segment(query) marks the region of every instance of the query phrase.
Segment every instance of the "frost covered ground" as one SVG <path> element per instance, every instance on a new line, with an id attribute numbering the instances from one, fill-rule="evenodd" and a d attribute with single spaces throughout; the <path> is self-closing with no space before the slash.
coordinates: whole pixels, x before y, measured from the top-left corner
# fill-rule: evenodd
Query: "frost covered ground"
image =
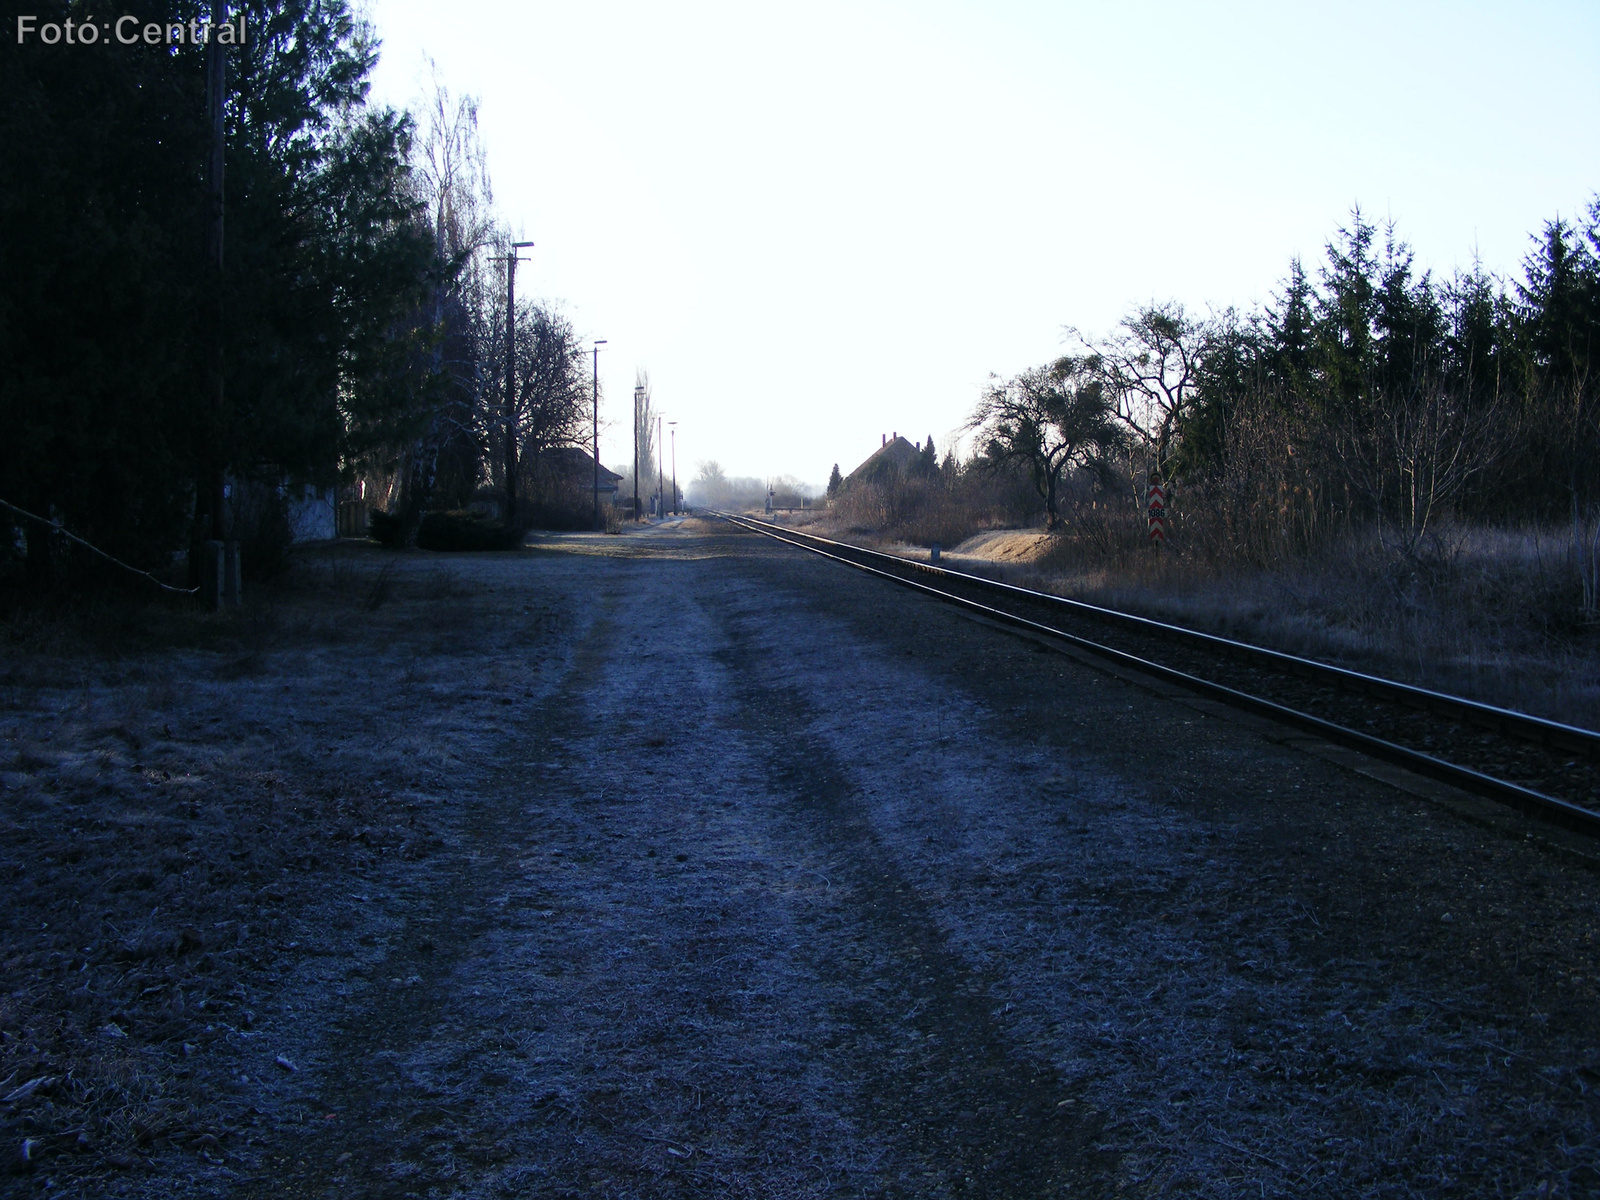
<path id="1" fill-rule="evenodd" d="M 1577 1196 L 1600 1192 L 1600 1020 L 1594 938 L 1600 885 L 1592 863 L 1512 819 L 1476 822 L 1296 749 L 1257 727 L 1162 697 L 799 553 L 691 522 L 618 538 L 554 537 L 517 556 L 390 556 L 360 547 L 316 555 L 239 617 L 161 615 L 17 621 L 5 643 L 0 861 L 12 898 L 0 920 L 0 1098 L 7 1164 L 0 1191 L 87 1196 Z"/>

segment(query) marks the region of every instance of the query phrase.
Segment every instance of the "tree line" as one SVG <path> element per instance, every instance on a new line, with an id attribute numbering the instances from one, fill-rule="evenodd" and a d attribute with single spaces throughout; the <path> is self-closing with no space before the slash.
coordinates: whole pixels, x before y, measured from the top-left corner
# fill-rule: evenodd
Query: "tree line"
<path id="1" fill-rule="evenodd" d="M 241 5 L 248 39 L 226 50 L 224 258 L 220 275 L 208 263 L 206 47 L 187 44 L 78 47 L 17 42 L 13 17 L 0 40 L 0 412 L 0 560 L 25 556 L 28 573 L 43 580 L 73 564 L 73 546 L 50 528 L 59 525 L 136 567 L 160 568 L 206 532 L 209 475 L 225 470 L 236 537 L 281 538 L 281 485 L 290 478 L 327 486 L 365 476 L 412 526 L 425 508 L 463 503 L 485 482 L 504 488 L 504 449 L 575 442 L 586 394 L 581 343 L 565 316 L 519 299 L 512 411 L 505 402 L 505 229 L 495 220 L 473 105 L 439 90 L 422 118 L 367 100 L 378 43 L 347 0 L 262 0 Z M 126 13 L 162 25 L 206 20 L 210 8 L 193 0 L 129 0 Z M 40 24 L 81 17 L 80 4 L 43 0 L 34 7 Z M 528 495 L 537 497 L 536 455 L 523 454 Z M 224 402 L 215 403 L 219 346 Z"/>
<path id="2" fill-rule="evenodd" d="M 1068 330 L 1069 354 L 986 388 L 968 424 L 977 435 L 977 468 L 1018 472 L 1029 479 L 1049 527 L 1063 524 L 1065 490 L 1093 505 L 1120 496 L 1135 505 L 1151 481 L 1174 488 L 1181 520 L 1227 553 L 1259 561 L 1306 550 L 1337 531 L 1371 528 L 1404 554 L 1418 554 L 1446 518 L 1512 523 L 1569 521 L 1580 538 L 1600 520 L 1600 382 L 1592 368 L 1600 342 L 1600 201 L 1597 197 L 1578 222 L 1547 221 L 1516 278 L 1498 278 L 1477 266 L 1442 280 L 1420 269 L 1392 224 L 1379 229 L 1357 210 L 1331 240 L 1314 275 L 1297 260 L 1265 308 L 1196 316 L 1175 301 L 1141 306 L 1104 336 Z"/>

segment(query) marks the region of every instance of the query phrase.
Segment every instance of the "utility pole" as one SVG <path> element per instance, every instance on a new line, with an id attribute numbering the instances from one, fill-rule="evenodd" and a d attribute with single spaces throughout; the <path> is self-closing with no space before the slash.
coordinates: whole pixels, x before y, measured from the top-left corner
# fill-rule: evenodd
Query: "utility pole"
<path id="1" fill-rule="evenodd" d="M 210 220 L 208 232 L 208 251 L 215 289 L 214 372 L 213 415 L 216 428 L 211 469 L 211 536 L 221 541 L 227 532 L 224 510 L 224 465 L 221 460 L 221 428 L 224 412 L 223 334 L 224 324 L 222 281 L 224 254 L 224 207 L 226 62 L 220 40 L 213 36 L 206 44 L 207 104 L 211 138 L 208 166 L 208 186 L 210 201 Z M 214 27 L 219 27 L 228 20 L 225 0 L 213 0 L 211 16 Z"/>
<path id="2" fill-rule="evenodd" d="M 196 500 L 209 492 L 209 537 L 201 548 L 200 593 L 211 609 L 239 599 L 240 584 L 237 546 L 226 543 L 230 525 L 226 516 L 225 403 L 224 343 L 225 327 L 223 269 L 224 262 L 226 61 L 220 40 L 213 36 L 207 42 L 205 55 L 207 116 L 211 134 L 207 168 L 210 217 L 207 227 L 207 249 L 214 293 L 212 425 L 205 479 Z M 226 0 L 212 0 L 211 13 L 214 29 L 228 22 Z"/>
<path id="3" fill-rule="evenodd" d="M 517 514 L 516 486 L 518 462 L 518 437 L 515 401 L 516 344 L 515 339 L 515 275 L 519 249 L 533 247 L 533 241 L 511 242 L 508 255 L 504 256 L 507 267 L 507 349 L 504 415 L 505 423 L 504 469 L 506 493 L 506 507 L 505 522 L 508 527 L 515 526 Z"/>
<path id="4" fill-rule="evenodd" d="M 678 491 L 676 481 L 675 450 L 675 428 L 677 421 L 667 423 L 670 429 L 671 444 L 672 477 L 674 486 L 673 505 L 673 514 L 678 515 Z"/>
<path id="5" fill-rule="evenodd" d="M 660 502 L 658 506 L 658 517 L 664 517 L 665 513 L 664 476 L 664 470 L 662 466 L 663 440 L 661 433 L 662 417 L 658 416 L 657 448 L 658 452 L 658 498 Z"/>
<path id="6" fill-rule="evenodd" d="M 601 521 L 599 476 L 600 466 L 598 455 L 598 359 L 599 347 L 608 341 L 605 339 L 595 339 L 593 346 L 593 454 L 594 470 L 593 474 L 595 526 L 597 530 L 603 530 L 604 526 Z"/>
<path id="7" fill-rule="evenodd" d="M 633 466 L 633 515 L 636 523 L 640 518 L 639 471 L 639 424 L 644 391 L 644 385 L 636 385 L 634 392 L 634 410 L 633 433 L 634 443 Z"/>

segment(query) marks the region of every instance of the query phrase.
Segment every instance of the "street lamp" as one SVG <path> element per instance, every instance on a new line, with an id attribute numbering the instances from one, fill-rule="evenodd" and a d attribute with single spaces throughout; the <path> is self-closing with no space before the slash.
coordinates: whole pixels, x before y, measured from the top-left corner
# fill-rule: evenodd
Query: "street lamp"
<path id="1" fill-rule="evenodd" d="M 603 529 L 600 513 L 599 480 L 600 466 L 598 456 L 598 355 L 600 346 L 607 343 L 607 339 L 596 339 L 593 344 L 593 406 L 594 514 L 597 531 Z"/>
<path id="2" fill-rule="evenodd" d="M 633 440 L 633 516 L 636 523 L 641 519 L 640 508 L 639 483 L 639 422 L 645 389 L 643 384 L 637 384 L 634 390 Z"/>
<path id="3" fill-rule="evenodd" d="M 658 415 L 658 432 L 656 442 L 658 453 L 658 506 L 657 513 L 658 517 L 664 517 L 665 501 L 664 488 L 664 471 L 662 464 L 663 439 L 662 434 L 662 416 Z"/>
<path id="4" fill-rule="evenodd" d="M 673 501 L 673 514 L 678 515 L 678 492 L 676 482 L 675 451 L 675 431 L 676 421 L 668 422 L 671 445 L 672 476 L 674 488 Z"/>

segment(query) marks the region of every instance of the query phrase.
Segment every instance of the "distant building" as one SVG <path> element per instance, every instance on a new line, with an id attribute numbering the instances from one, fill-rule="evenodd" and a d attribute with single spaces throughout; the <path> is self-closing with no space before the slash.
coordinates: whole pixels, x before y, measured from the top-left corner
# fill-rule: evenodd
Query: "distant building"
<path id="1" fill-rule="evenodd" d="M 846 483 L 871 481 L 890 476 L 902 477 L 911 472 L 921 458 L 921 452 L 918 447 L 896 433 L 883 436 L 883 442 L 879 450 L 874 452 L 844 479 Z"/>
<path id="2" fill-rule="evenodd" d="M 336 490 L 330 487 L 320 488 L 312 483 L 285 484 L 284 490 L 288 522 L 292 533 L 293 542 L 298 543 L 328 540 L 338 536 Z"/>
<path id="3" fill-rule="evenodd" d="M 338 536 L 337 489 L 314 483 L 269 464 L 265 464 L 247 475 L 228 475 L 225 484 L 225 494 L 230 508 L 235 537 L 247 540 L 264 534 L 275 540 L 285 537 L 288 542 L 298 544 L 329 540 Z"/>
<path id="4" fill-rule="evenodd" d="M 558 490 L 580 492 L 587 497 L 595 491 L 595 460 L 589 452 L 581 448 L 568 446 L 550 449 L 538 454 L 535 474 Z M 623 477 L 601 466 L 598 475 L 598 492 L 603 502 L 614 503 Z"/>

